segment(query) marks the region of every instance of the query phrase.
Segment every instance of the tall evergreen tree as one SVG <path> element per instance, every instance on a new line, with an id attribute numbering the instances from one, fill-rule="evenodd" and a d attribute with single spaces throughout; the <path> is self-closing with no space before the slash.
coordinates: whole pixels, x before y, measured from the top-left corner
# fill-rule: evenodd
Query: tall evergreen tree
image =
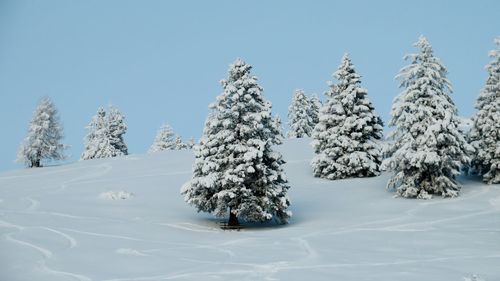
<path id="1" fill-rule="evenodd" d="M 166 150 L 173 150 L 175 147 L 174 133 L 172 128 L 169 124 L 164 124 L 158 131 L 154 142 L 150 148 L 148 153 L 151 153 Z"/>
<path id="2" fill-rule="evenodd" d="M 126 133 L 127 127 L 124 121 L 125 117 L 118 109 L 114 107 L 110 107 L 107 120 L 108 122 L 108 128 L 111 147 L 115 148 L 111 151 L 111 157 L 121 156 L 124 155 L 128 155 L 128 148 L 124 140 L 124 134 Z"/>
<path id="3" fill-rule="evenodd" d="M 291 138 L 301 138 L 310 136 L 314 127 L 314 124 L 311 115 L 311 106 L 309 100 L 305 95 L 303 90 L 296 90 L 293 97 L 292 102 L 288 110 L 288 122 L 289 126 L 288 137 Z"/>
<path id="4" fill-rule="evenodd" d="M 123 138 L 123 135 L 126 133 L 127 127 L 124 121 L 124 116 L 116 108 L 110 107 L 108 113 L 101 107 L 100 107 L 90 123 L 87 127 L 88 133 L 85 139 L 85 147 L 81 157 L 82 160 L 85 160 L 97 158 L 106 158 L 120 156 L 128 154 L 128 150 Z"/>
<path id="5" fill-rule="evenodd" d="M 469 137 L 469 141 L 476 151 L 472 159 L 471 165 L 474 171 L 483 176 L 483 181 L 490 184 L 495 183 L 500 183 L 500 36 L 494 40 L 497 45 L 497 49 L 490 52 L 491 62 L 487 65 L 488 77 L 485 87 L 481 91 L 476 103 L 476 109 L 478 110 L 473 119 L 473 125 Z"/>
<path id="6" fill-rule="evenodd" d="M 107 132 L 107 128 L 106 113 L 103 107 L 99 107 L 96 115 L 92 119 L 88 126 L 86 127 L 88 132 L 85 138 L 84 150 L 81 157 L 82 160 L 85 160 L 97 158 L 104 158 L 102 151 L 108 150 L 109 142 L 108 138 L 106 136 Z"/>
<path id="7" fill-rule="evenodd" d="M 35 110 L 29 126 L 27 135 L 20 147 L 18 151 L 18 156 L 17 161 L 22 162 L 28 167 L 42 167 L 42 161 L 59 160 L 65 159 L 64 151 L 66 147 L 61 141 L 63 137 L 63 128 L 59 120 L 58 111 L 49 97 L 43 97 Z"/>
<path id="8" fill-rule="evenodd" d="M 460 187 L 456 179 L 462 164 L 469 162 L 468 154 L 471 149 L 459 128 L 460 123 L 455 105 L 449 95 L 452 91 L 450 81 L 446 78 L 447 70 L 435 56 L 431 46 L 425 37 L 421 36 L 415 46 L 421 49 L 419 53 L 405 56 L 405 60 L 410 60 L 411 64 L 403 68 L 395 78 L 400 81 L 401 92 L 399 96 L 395 98 L 392 109 L 392 118 L 389 125 L 396 128 L 388 137 L 394 141 L 390 147 L 388 152 L 391 156 L 386 163 L 387 168 L 394 171 L 395 175 L 389 180 L 388 187 L 395 189 L 401 197 L 428 199 L 434 194 L 446 197 L 454 197 L 459 195 Z"/>
<path id="9" fill-rule="evenodd" d="M 310 112 L 309 114 L 311 117 L 313 125 L 313 130 L 314 128 L 314 126 L 319 123 L 319 113 L 320 109 L 322 106 L 322 104 L 320 100 L 316 94 L 313 94 L 309 99 L 310 108 Z"/>
<path id="10" fill-rule="evenodd" d="M 338 80 L 338 84 L 332 85 L 326 93 L 327 99 L 320 111 L 319 122 L 314 129 L 312 146 L 317 154 L 311 163 L 313 170 L 314 176 L 333 180 L 349 177 L 363 177 L 380 175 L 381 151 L 378 142 L 382 136 L 383 123 L 375 111 L 367 96 L 367 90 L 360 87 L 360 76 L 356 73 L 349 56 L 345 54 L 339 67 L 333 76 Z"/>
<path id="11" fill-rule="evenodd" d="M 194 149 L 196 159 L 193 168 L 193 178 L 182 187 L 181 193 L 185 195 L 186 202 L 193 205 L 200 211 L 212 213 L 219 218 L 229 214 L 229 225 L 238 224 L 238 218 L 247 221 L 265 221 L 273 219 L 285 224 L 292 213 L 287 210 L 289 202 L 286 194 L 289 187 L 283 169 L 284 161 L 280 153 L 273 150 L 272 146 L 281 143 L 281 133 L 277 125 L 277 120 L 271 116 L 271 104 L 262 96 L 262 89 L 257 83 L 257 78 L 251 75 L 250 71 L 252 67 L 239 59 L 230 66 L 228 80 L 222 80 L 223 92 L 210 107 L 212 111 L 205 124 L 204 132 L 199 144 Z"/>

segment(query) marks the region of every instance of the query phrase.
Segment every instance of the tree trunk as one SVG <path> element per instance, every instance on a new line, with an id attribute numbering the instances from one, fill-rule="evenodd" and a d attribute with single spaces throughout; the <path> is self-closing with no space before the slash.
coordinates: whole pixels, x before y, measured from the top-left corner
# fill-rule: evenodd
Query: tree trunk
<path id="1" fill-rule="evenodd" d="M 35 159 L 37 160 L 31 160 L 31 166 L 32 168 L 39 167 L 40 167 L 40 159 Z"/>
<path id="2" fill-rule="evenodd" d="M 231 212 L 231 208 L 229 212 L 229 217 L 228 226 L 239 226 L 239 224 L 237 216 Z"/>

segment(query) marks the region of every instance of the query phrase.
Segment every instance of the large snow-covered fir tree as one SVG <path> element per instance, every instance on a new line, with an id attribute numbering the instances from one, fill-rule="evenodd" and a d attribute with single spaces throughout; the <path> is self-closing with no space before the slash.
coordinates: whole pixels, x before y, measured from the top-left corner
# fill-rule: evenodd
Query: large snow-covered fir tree
<path id="1" fill-rule="evenodd" d="M 171 150 L 175 149 L 175 145 L 174 134 L 173 130 L 171 126 L 167 124 L 164 124 L 158 131 L 153 144 L 152 145 L 149 150 L 149 154 L 150 153 L 166 150 Z"/>
<path id="2" fill-rule="evenodd" d="M 322 106 L 322 104 L 320 100 L 316 94 L 314 94 L 309 98 L 310 110 L 309 114 L 312 120 L 313 124 L 313 129 L 315 125 L 319 123 L 319 113 L 320 109 Z"/>
<path id="3" fill-rule="evenodd" d="M 81 157 L 82 160 L 85 160 L 97 158 L 106 158 L 120 156 L 128 154 L 128 150 L 123 138 L 123 135 L 126 133 L 127 127 L 124 121 L 124 117 L 119 110 L 113 107 L 109 108 L 108 113 L 101 106 L 87 127 L 88 133 L 85 139 L 85 147 Z"/>
<path id="4" fill-rule="evenodd" d="M 60 122 L 58 112 L 52 101 L 47 97 L 43 97 L 35 110 L 31 121 L 29 125 L 28 132 L 18 151 L 17 161 L 23 163 L 28 167 L 41 167 L 44 161 L 57 160 L 61 160 L 65 159 L 64 151 L 67 146 L 61 143 L 63 136 L 63 128 Z"/>
<path id="5" fill-rule="evenodd" d="M 402 91 L 395 99 L 392 108 L 390 126 L 396 127 L 389 137 L 393 142 L 388 151 L 390 158 L 385 161 L 384 166 L 395 173 L 388 183 L 388 188 L 396 189 L 398 195 L 402 197 L 428 199 L 434 194 L 446 197 L 454 197 L 459 195 L 460 187 L 455 177 L 460 173 L 461 165 L 469 161 L 468 154 L 472 148 L 467 143 L 463 134 L 459 129 L 460 121 L 457 115 L 457 110 L 449 94 L 452 92 L 450 81 L 446 78 L 447 70 L 435 56 L 431 46 L 425 37 L 421 36 L 415 46 L 421 49 L 419 53 L 405 56 L 405 59 L 411 61 L 410 65 L 402 68 L 396 78 L 400 83 Z"/>
<path id="6" fill-rule="evenodd" d="M 332 84 L 326 93 L 327 99 L 320 110 L 319 121 L 313 132 L 313 140 L 312 144 L 316 154 L 311 163 L 314 176 L 333 180 L 349 177 L 363 177 L 380 175 L 381 151 L 378 141 L 382 138 L 383 123 L 376 113 L 373 106 L 367 96 L 367 90 L 360 87 L 360 77 L 356 72 L 349 56 L 345 54 L 339 67 L 333 76 L 338 80 L 338 84 Z"/>
<path id="7" fill-rule="evenodd" d="M 495 183 L 500 183 L 500 36 L 494 40 L 497 45 L 497 49 L 490 52 L 491 62 L 487 65 L 488 77 L 485 85 L 477 99 L 476 106 L 477 112 L 473 118 L 473 125 L 469 135 L 470 144 L 476 149 L 471 164 L 473 171 L 483 176 L 483 181 L 490 184 Z"/>
<path id="8" fill-rule="evenodd" d="M 284 160 L 279 152 L 273 150 L 272 146 L 281 143 L 281 133 L 276 120 L 271 114 L 271 103 L 262 96 L 262 89 L 257 82 L 257 78 L 251 75 L 250 71 L 252 67 L 238 58 L 229 68 L 229 77 L 221 82 L 224 90 L 210 107 L 212 111 L 206 121 L 203 135 L 198 145 L 194 147 L 195 159 L 192 179 L 182 187 L 181 193 L 185 195 L 185 200 L 196 207 L 200 211 L 212 213 L 219 218 L 229 215 L 229 225 L 238 225 L 238 218 L 249 222 L 275 220 L 285 224 L 292 213 L 287 210 L 290 204 L 286 193 L 289 188 L 283 169 Z"/>
<path id="9" fill-rule="evenodd" d="M 310 136 L 314 127 L 314 123 L 312 119 L 311 112 L 311 107 L 309 99 L 305 95 L 303 90 L 296 90 L 293 97 L 292 102 L 288 109 L 288 126 L 289 124 L 288 138 L 301 138 Z"/>

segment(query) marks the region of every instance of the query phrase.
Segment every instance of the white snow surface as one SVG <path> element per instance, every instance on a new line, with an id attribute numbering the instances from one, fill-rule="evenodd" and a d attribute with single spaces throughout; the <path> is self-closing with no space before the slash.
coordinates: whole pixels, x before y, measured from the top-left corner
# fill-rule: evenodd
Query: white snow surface
<path id="1" fill-rule="evenodd" d="M 21 170 L 0 173 L 0 280 L 74 281 L 205 280 L 413 280 L 460 280 L 476 274 L 486 281 L 500 280 L 500 185 L 484 185 L 479 178 L 461 178 L 464 188 L 458 198 L 422 200 L 396 198 L 384 188 L 390 175 L 384 172 L 380 177 L 331 181 L 312 177 L 309 165 L 313 155 L 308 139 L 287 140 L 279 149 L 288 163 L 285 167 L 291 186 L 289 193 L 293 215 L 288 225 L 259 224 L 247 225 L 240 231 L 223 231 L 218 226 L 219 220 L 208 214 L 197 213 L 193 207 L 186 204 L 179 192 L 181 185 L 190 179 L 193 156 L 189 150 L 160 152 L 153 154 L 83 161 L 63 166 Z M 124 189 L 136 195 L 132 200 L 101 200 L 98 195 L 111 190 Z"/>

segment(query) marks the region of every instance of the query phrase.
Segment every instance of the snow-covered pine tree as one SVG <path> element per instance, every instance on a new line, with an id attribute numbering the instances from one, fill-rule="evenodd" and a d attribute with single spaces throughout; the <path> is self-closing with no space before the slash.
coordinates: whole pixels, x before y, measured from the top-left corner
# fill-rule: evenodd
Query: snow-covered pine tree
<path id="1" fill-rule="evenodd" d="M 174 148 L 176 150 L 183 150 L 188 149 L 188 145 L 181 140 L 183 139 L 179 136 L 176 136 Z"/>
<path id="2" fill-rule="evenodd" d="M 310 136 L 314 127 L 314 124 L 311 115 L 311 106 L 309 100 L 305 95 L 303 90 L 296 90 L 293 97 L 292 102 L 288 109 L 288 126 L 289 124 L 288 138 L 301 138 Z"/>
<path id="3" fill-rule="evenodd" d="M 494 40 L 497 45 L 497 49 L 491 51 L 489 55 L 492 59 L 486 68 L 488 72 L 488 77 L 485 85 L 477 99 L 476 106 L 477 112 L 473 118 L 473 125 L 469 135 L 469 142 L 475 148 L 476 152 L 472 158 L 471 166 L 473 171 L 484 177 L 483 181 L 490 184 L 495 183 L 500 183 L 500 36 Z"/>
<path id="4" fill-rule="evenodd" d="M 395 173 L 388 183 L 388 188 L 396 189 L 398 195 L 402 197 L 428 199 L 434 194 L 446 197 L 454 197 L 459 195 L 460 187 L 455 178 L 460 172 L 461 164 L 469 162 L 468 154 L 472 148 L 466 141 L 463 134 L 459 129 L 460 121 L 457 115 L 457 110 L 449 94 L 452 92 L 450 81 L 446 78 L 447 70 L 435 56 L 431 46 L 425 37 L 421 36 L 415 46 L 421 49 L 419 53 L 404 56 L 406 60 L 410 60 L 411 64 L 401 69 L 396 79 L 400 81 L 401 93 L 395 98 L 392 108 L 390 126 L 396 127 L 388 137 L 394 141 L 388 152 L 391 157 L 386 160 L 384 166 Z"/>
<path id="5" fill-rule="evenodd" d="M 200 211 L 212 213 L 218 217 L 229 216 L 229 225 L 238 225 L 238 218 L 249 222 L 275 219 L 279 222 L 286 223 L 292 212 L 287 210 L 290 204 L 286 193 L 289 188 L 283 169 L 284 161 L 280 153 L 273 150 L 272 146 L 281 144 L 281 133 L 276 120 L 271 114 L 271 103 L 262 96 L 262 89 L 257 82 L 257 78 L 251 75 L 250 71 L 252 67 L 238 58 L 230 67 L 228 80 L 222 80 L 223 92 L 210 107 L 212 111 L 206 121 L 203 135 L 198 145 L 194 147 L 195 159 L 192 179 L 182 187 L 181 193 L 185 195 L 186 202 L 195 206 Z"/>
<path id="6" fill-rule="evenodd" d="M 322 106 L 322 104 L 320 100 L 316 94 L 314 94 L 309 98 L 310 110 L 309 114 L 312 120 L 313 126 L 313 130 L 314 128 L 314 126 L 319 123 L 319 113 L 320 109 Z"/>
<path id="7" fill-rule="evenodd" d="M 103 107 L 99 107 L 96 115 L 92 119 L 87 128 L 88 132 L 85 138 L 84 150 L 81 157 L 82 160 L 85 160 L 97 158 L 103 158 L 102 153 L 103 149 L 107 146 L 109 146 L 109 141 L 107 137 L 106 138 L 107 130 L 106 113 Z"/>
<path id="8" fill-rule="evenodd" d="M 158 131 L 153 144 L 152 145 L 149 150 L 149 153 L 152 153 L 165 150 L 173 150 L 175 147 L 174 133 L 172 128 L 169 124 L 165 124 L 161 126 L 161 127 Z"/>
<path id="9" fill-rule="evenodd" d="M 348 54 L 344 54 L 340 67 L 333 75 L 338 80 L 338 84 L 332 85 L 326 93 L 327 99 L 320 110 L 319 121 L 313 132 L 313 140 L 312 144 L 316 154 L 311 163 L 313 170 L 314 176 L 333 180 L 349 177 L 364 177 L 380 175 L 381 149 L 378 142 L 382 137 L 383 124 L 380 118 L 376 113 L 373 106 L 367 96 L 367 90 L 360 87 L 360 76 L 356 73 Z"/>
<path id="10" fill-rule="evenodd" d="M 82 160 L 85 160 L 97 158 L 106 158 L 120 156 L 128 154 L 127 147 L 122 136 L 125 134 L 127 127 L 124 122 L 124 117 L 116 108 L 110 107 L 108 113 L 101 107 L 100 107 L 90 123 L 87 127 L 88 133 L 85 139 L 85 147 L 81 157 Z"/>
<path id="11" fill-rule="evenodd" d="M 114 149 L 110 151 L 110 157 L 122 156 L 123 155 L 128 155 L 128 150 L 127 146 L 124 141 L 124 134 L 126 133 L 127 127 L 124 121 L 125 117 L 123 115 L 118 109 L 114 107 L 110 107 L 107 117 L 108 128 L 110 140 L 110 144 Z"/>
<path id="12" fill-rule="evenodd" d="M 18 151 L 17 161 L 22 162 L 28 167 L 42 167 L 42 161 L 49 160 L 61 160 L 65 159 L 64 151 L 67 146 L 61 143 L 63 136 L 63 128 L 59 120 L 58 111 L 49 97 L 43 97 L 39 102 L 37 107 L 34 112 L 32 119 L 29 125 L 28 132 Z"/>

